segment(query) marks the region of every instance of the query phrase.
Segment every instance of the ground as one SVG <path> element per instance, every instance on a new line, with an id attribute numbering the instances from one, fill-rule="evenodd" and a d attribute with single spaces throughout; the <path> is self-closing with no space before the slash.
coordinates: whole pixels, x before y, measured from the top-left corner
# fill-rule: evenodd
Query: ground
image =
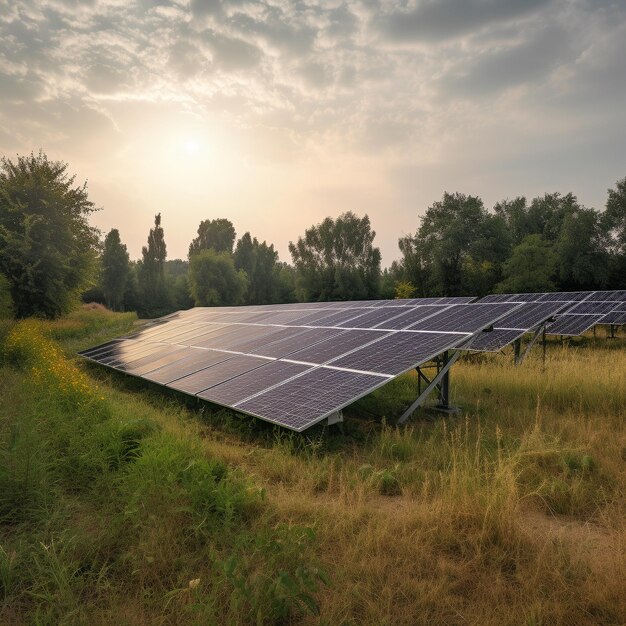
<path id="1" fill-rule="evenodd" d="M 626 339 L 607 339 L 604 332 L 565 343 L 550 341 L 544 365 L 539 348 L 518 368 L 509 354 L 467 356 L 452 369 L 452 397 L 463 411 L 447 418 L 428 410 L 415 415 L 404 428 L 395 428 L 394 420 L 415 394 L 416 377 L 408 374 L 347 409 L 345 425 L 295 435 L 82 362 L 75 351 L 130 329 L 136 323 L 131 317 L 96 310 L 23 329 L 7 325 L 0 402 L 0 623 L 136 623 L 448 624 L 626 624 Z"/>

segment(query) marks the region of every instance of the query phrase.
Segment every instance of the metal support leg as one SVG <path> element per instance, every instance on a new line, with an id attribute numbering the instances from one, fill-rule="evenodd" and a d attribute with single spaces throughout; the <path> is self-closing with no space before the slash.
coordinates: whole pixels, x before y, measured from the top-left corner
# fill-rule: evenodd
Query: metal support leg
<path id="1" fill-rule="evenodd" d="M 335 412 L 328 416 L 327 421 L 328 426 L 335 424 L 344 422 L 343 421 L 343 414 L 341 410 Z"/>
<path id="2" fill-rule="evenodd" d="M 516 356 L 514 364 L 519 366 L 524 360 L 540 336 L 543 336 L 544 344 L 544 352 L 545 350 L 545 324 L 544 324 L 536 330 L 532 338 L 525 348 L 524 352 L 520 355 L 518 350 L 516 350 Z M 516 342 L 522 340 L 517 340 Z"/>
<path id="3" fill-rule="evenodd" d="M 409 416 L 413 414 L 417 408 L 423 404 L 426 399 L 435 388 L 438 388 L 443 379 L 446 377 L 451 367 L 461 355 L 461 351 L 457 350 L 452 356 L 446 356 L 438 372 L 434 378 L 428 382 L 427 386 L 414 402 L 410 406 L 400 417 L 396 423 L 403 424 L 407 420 Z M 445 410 L 451 411 L 453 409 L 448 404 L 449 382 L 441 385 L 440 401 L 443 401 L 442 395 L 445 395 L 445 401 L 446 405 Z M 417 376 L 423 376 L 424 380 L 429 380 L 419 370 Z"/>
<path id="4" fill-rule="evenodd" d="M 521 356 L 520 358 L 521 350 L 521 338 L 519 338 L 515 340 L 513 345 L 514 349 L 514 364 L 517 365 L 521 362 Z"/>

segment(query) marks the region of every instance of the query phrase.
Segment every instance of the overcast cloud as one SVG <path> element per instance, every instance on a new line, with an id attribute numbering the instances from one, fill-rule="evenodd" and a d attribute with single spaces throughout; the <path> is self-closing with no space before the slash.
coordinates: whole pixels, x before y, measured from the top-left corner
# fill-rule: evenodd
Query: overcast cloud
<path id="1" fill-rule="evenodd" d="M 0 153 L 10 156 L 39 149 L 68 162 L 80 179 L 88 179 L 92 197 L 103 209 L 94 220 L 104 231 L 117 226 L 133 257 L 138 255 L 155 212 L 162 212 L 170 257 L 183 256 L 201 218 L 230 217 L 240 235 L 247 230 L 276 244 L 285 261 L 287 245 L 313 223 L 348 210 L 370 214 L 386 264 L 398 256 L 397 237 L 415 230 L 425 209 L 447 190 L 478 194 L 490 205 L 506 196 L 574 191 L 586 205 L 603 206 L 607 188 L 626 175 L 626 0 L 434 0 L 398 1 L 176 0 L 32 1 L 0 0 Z"/>

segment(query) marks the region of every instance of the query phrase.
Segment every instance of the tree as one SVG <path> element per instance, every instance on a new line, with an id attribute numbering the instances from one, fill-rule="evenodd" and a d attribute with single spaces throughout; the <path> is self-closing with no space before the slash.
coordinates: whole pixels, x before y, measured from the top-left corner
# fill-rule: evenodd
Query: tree
<path id="1" fill-rule="evenodd" d="M 551 244 L 543 239 L 540 234 L 529 235 L 517 246 L 513 249 L 511 257 L 504 263 L 504 274 L 505 278 L 498 286 L 498 291 L 502 293 L 529 293 L 551 291 L 555 289 L 554 278 L 557 267 L 558 258 Z"/>
<path id="2" fill-rule="evenodd" d="M 194 306 L 194 301 L 190 294 L 188 278 L 189 266 L 189 262 L 181 259 L 174 259 L 165 262 L 165 276 L 166 290 L 173 309 L 174 310 L 188 309 Z"/>
<path id="3" fill-rule="evenodd" d="M 303 238 L 299 237 L 297 243 L 290 242 L 289 246 L 297 276 L 297 294 L 299 299 L 305 301 L 348 300 L 378 297 L 381 273 L 380 264 L 381 257 L 379 249 L 373 246 L 375 232 L 371 230 L 370 222 L 367 215 L 360 219 L 351 212 L 346 212 L 334 220 L 328 217 L 321 223 L 306 230 Z"/>
<path id="4" fill-rule="evenodd" d="M 217 252 L 227 252 L 232 254 L 236 233 L 233 224 L 227 219 L 222 218 L 213 220 L 203 220 L 200 224 L 197 231 L 198 235 L 191 243 L 189 249 L 189 257 L 203 250 L 209 249 L 213 249 Z"/>
<path id="5" fill-rule="evenodd" d="M 0 274 L 0 320 L 13 318 L 14 310 L 11 293 L 10 283 L 3 274 Z"/>
<path id="6" fill-rule="evenodd" d="M 142 247 L 142 259 L 139 274 L 141 292 L 143 301 L 140 307 L 140 312 L 146 315 L 157 316 L 165 313 L 170 307 L 165 286 L 164 273 L 164 267 L 166 256 L 166 245 L 164 237 L 164 231 L 161 225 L 161 213 L 155 215 L 155 223 L 154 228 L 150 229 L 147 246 Z"/>
<path id="7" fill-rule="evenodd" d="M 567 215 L 563 222 L 557 243 L 559 287 L 564 290 L 587 290 L 604 289 L 608 283 L 609 261 L 606 245 L 605 236 L 602 230 L 599 214 L 593 209 L 582 208 L 578 211 Z"/>
<path id="8" fill-rule="evenodd" d="M 42 315 L 52 319 L 72 309 L 79 301 L 80 295 L 93 281 L 99 244 L 98 231 L 89 225 L 87 219 L 96 208 L 88 198 L 86 183 L 76 186 L 75 177 L 68 174 L 68 164 L 58 161 L 50 161 L 42 151 L 38 155 L 18 156 L 16 162 L 3 158 L 0 162 L 0 271 L 9 279 L 16 316 Z"/>
<path id="9" fill-rule="evenodd" d="M 404 255 L 404 263 L 413 270 L 406 276 L 418 288 L 418 295 L 437 294 L 448 296 L 462 295 L 468 290 L 488 293 L 499 274 L 499 266 L 508 252 L 508 237 L 503 237 L 504 223 L 501 219 L 488 213 L 480 198 L 457 193 L 451 194 L 446 192 L 441 200 L 428 208 L 413 241 L 406 239 L 400 241 L 400 247 Z M 464 270 L 471 266 L 477 272 L 469 286 L 464 278 Z M 476 285 L 476 276 L 482 276 L 484 284 Z"/>
<path id="10" fill-rule="evenodd" d="M 129 257 L 126 245 L 122 244 L 118 229 L 113 229 L 105 236 L 104 249 L 102 256 L 102 286 L 107 306 L 114 310 L 122 310 L 124 307 L 124 295 L 129 273 Z"/>
<path id="11" fill-rule="evenodd" d="M 611 279 L 611 285 L 615 288 L 626 289 L 626 177 L 616 182 L 615 189 L 609 189 L 606 207 L 602 220 L 602 228 L 608 234 L 609 259 Z"/>
<path id="12" fill-rule="evenodd" d="M 248 278 L 248 289 L 246 297 L 246 304 L 267 304 L 274 301 L 277 281 L 277 268 L 278 254 L 274 249 L 273 245 L 268 246 L 266 242 L 259 243 L 256 237 L 252 238 L 248 231 L 240 239 L 237 243 L 234 255 L 234 261 L 236 269 L 245 271 Z"/>
<path id="13" fill-rule="evenodd" d="M 236 269 L 231 255 L 226 252 L 219 253 L 212 249 L 207 249 L 192 255 L 190 259 L 189 278 L 190 291 L 197 306 L 220 306 L 241 304 L 245 296 L 247 281 L 245 272 Z"/>

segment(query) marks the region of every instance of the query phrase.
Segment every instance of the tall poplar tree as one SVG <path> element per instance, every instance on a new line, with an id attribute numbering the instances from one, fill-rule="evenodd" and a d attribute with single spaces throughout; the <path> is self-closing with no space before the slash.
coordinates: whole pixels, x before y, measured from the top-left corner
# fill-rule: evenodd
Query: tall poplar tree
<path id="1" fill-rule="evenodd" d="M 112 229 L 105 237 L 102 259 L 102 287 L 107 306 L 114 310 L 123 310 L 124 296 L 129 274 L 129 257 L 126 245 L 122 244 L 118 229 Z"/>
<path id="2" fill-rule="evenodd" d="M 163 229 L 161 225 L 161 213 L 155 216 L 154 228 L 150 229 L 147 246 L 142 247 L 142 257 L 139 280 L 139 287 L 144 300 L 141 306 L 141 313 L 146 315 L 157 316 L 169 308 L 169 299 L 165 285 L 164 266 L 167 253 Z"/>

